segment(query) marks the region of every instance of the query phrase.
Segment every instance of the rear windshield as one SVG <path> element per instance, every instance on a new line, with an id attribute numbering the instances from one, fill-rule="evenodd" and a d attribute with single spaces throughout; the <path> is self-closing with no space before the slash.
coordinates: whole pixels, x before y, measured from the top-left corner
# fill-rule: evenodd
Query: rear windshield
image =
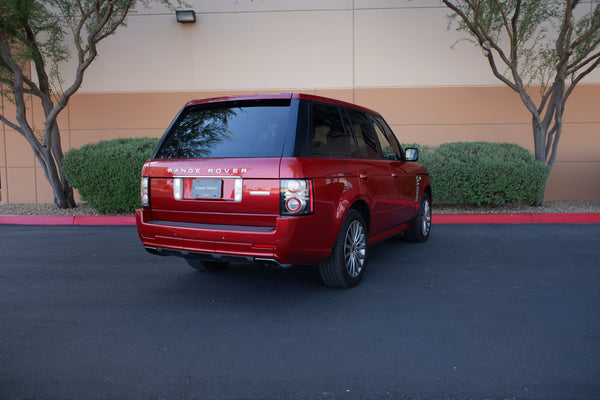
<path id="1" fill-rule="evenodd" d="M 167 133 L 154 158 L 162 159 L 254 157 L 281 157 L 283 149 L 284 138 L 290 112 L 290 101 L 280 101 L 221 103 L 217 105 L 210 104 L 194 106 L 184 110 Z"/>

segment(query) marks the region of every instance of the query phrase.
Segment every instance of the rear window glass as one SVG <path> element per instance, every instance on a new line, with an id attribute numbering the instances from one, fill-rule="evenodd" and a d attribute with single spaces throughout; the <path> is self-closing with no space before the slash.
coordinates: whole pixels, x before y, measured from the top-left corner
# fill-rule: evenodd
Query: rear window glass
<path id="1" fill-rule="evenodd" d="M 158 159 L 177 158 L 220 158 L 243 157 L 281 157 L 284 139 L 290 110 L 289 101 L 285 103 L 277 102 L 228 103 L 217 105 L 202 105 L 191 107 L 183 112 L 167 134 L 156 155 Z"/>

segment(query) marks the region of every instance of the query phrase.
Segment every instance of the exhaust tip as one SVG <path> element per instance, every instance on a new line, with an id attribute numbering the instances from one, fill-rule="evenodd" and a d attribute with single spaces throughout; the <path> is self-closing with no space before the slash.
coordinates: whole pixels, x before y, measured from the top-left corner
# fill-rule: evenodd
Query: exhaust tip
<path id="1" fill-rule="evenodd" d="M 284 264 L 279 262 L 278 260 L 269 258 L 255 258 L 254 262 L 259 263 L 268 266 L 277 268 L 282 269 L 284 269 L 292 267 L 292 264 Z"/>
<path id="2" fill-rule="evenodd" d="M 155 247 L 147 246 L 145 246 L 145 250 L 151 254 L 156 255 L 160 255 L 160 254 L 159 250 Z"/>

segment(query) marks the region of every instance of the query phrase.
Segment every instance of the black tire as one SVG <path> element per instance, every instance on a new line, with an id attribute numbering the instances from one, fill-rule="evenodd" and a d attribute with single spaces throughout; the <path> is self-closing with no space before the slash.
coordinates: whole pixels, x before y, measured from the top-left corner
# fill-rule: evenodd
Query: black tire
<path id="1" fill-rule="evenodd" d="M 363 276 L 367 266 L 368 246 L 368 239 L 367 228 L 365 220 L 361 213 L 356 210 L 350 209 L 343 223 L 335 243 L 330 257 L 319 266 L 319 271 L 323 282 L 327 285 L 332 287 L 347 288 L 353 287 L 359 284 Z"/>
<path id="2" fill-rule="evenodd" d="M 193 268 L 200 271 L 205 272 L 210 272 L 219 271 L 224 269 L 228 266 L 228 262 L 223 262 L 203 260 L 197 257 L 192 255 L 185 258 L 188 264 Z"/>
<path id="3" fill-rule="evenodd" d="M 404 236 L 407 241 L 416 242 L 423 242 L 427 240 L 429 236 L 431 228 L 431 199 L 429 194 L 425 192 L 422 197 L 420 206 L 416 216 L 412 222 L 410 228 L 405 232 Z"/>

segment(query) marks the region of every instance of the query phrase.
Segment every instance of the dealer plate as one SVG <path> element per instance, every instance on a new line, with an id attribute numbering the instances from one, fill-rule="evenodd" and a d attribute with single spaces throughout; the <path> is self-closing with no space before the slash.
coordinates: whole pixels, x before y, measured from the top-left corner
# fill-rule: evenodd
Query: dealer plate
<path id="1" fill-rule="evenodd" d="M 211 199 L 218 198 L 222 198 L 222 194 L 223 180 L 212 180 L 196 179 L 193 180 L 192 193 L 192 198 L 206 198 Z"/>

